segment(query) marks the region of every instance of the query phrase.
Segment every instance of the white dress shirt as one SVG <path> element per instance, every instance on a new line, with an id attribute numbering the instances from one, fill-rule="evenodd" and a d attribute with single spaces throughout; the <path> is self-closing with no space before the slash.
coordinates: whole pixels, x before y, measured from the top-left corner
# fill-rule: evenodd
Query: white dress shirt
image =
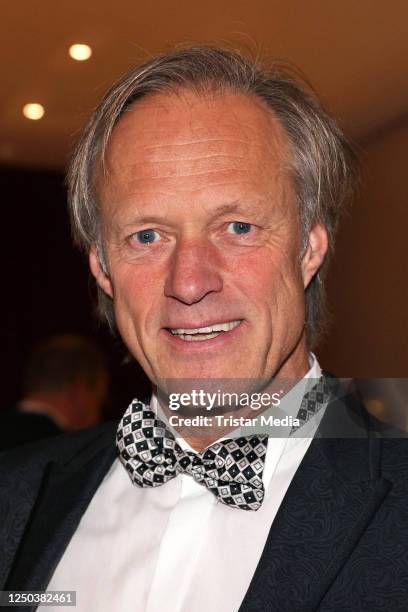
<path id="1" fill-rule="evenodd" d="M 132 485 L 127 472 L 117 458 L 96 492 L 52 577 L 46 590 L 76 590 L 77 612 L 237 612 L 248 588 L 261 555 L 271 526 L 287 490 L 309 446 L 322 415 L 321 411 L 305 424 L 305 435 L 294 437 L 284 436 L 269 439 L 263 476 L 265 495 L 261 508 L 254 512 L 229 507 L 219 502 L 213 494 L 187 474 L 182 474 L 160 487 L 142 488 Z M 295 418 L 308 384 L 321 376 L 320 367 L 312 354 L 313 363 L 305 378 L 287 394 L 280 408 Z M 51 612 L 52 608 L 39 606 L 40 612 Z M 154 410 L 157 401 L 154 397 L 151 404 Z"/>

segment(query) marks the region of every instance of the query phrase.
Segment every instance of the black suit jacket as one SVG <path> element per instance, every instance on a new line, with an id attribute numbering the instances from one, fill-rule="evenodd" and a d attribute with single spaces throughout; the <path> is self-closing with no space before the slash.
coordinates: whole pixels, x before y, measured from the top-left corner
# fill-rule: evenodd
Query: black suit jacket
<path id="1" fill-rule="evenodd" d="M 361 408 L 348 403 L 327 413 L 292 482 L 274 521 L 250 586 L 240 608 L 240 612 L 375 612 L 406 612 L 408 607 L 408 444 L 406 439 L 384 439 L 373 429 Z M 116 424 L 110 424 L 73 435 L 65 435 L 24 448 L 24 453 L 17 450 L 0 456 L 0 588 L 10 590 L 36 590 L 45 589 L 84 512 L 115 457 L 114 439 Z"/>
<path id="2" fill-rule="evenodd" d="M 52 419 L 45 414 L 21 411 L 16 405 L 12 410 L 0 415 L 0 452 L 7 450 L 38 440 L 47 438 L 64 432 Z"/>

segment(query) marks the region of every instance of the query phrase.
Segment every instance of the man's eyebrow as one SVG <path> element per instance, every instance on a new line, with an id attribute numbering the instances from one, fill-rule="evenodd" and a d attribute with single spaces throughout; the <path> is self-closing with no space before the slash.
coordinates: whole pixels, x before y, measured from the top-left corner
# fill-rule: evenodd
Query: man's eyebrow
<path id="1" fill-rule="evenodd" d="M 124 220 L 119 221 L 119 224 L 122 229 L 132 228 L 133 226 L 138 225 L 154 224 L 163 223 L 163 217 L 155 215 L 147 214 L 142 214 L 138 215 L 136 214 L 129 218 Z"/>
<path id="2" fill-rule="evenodd" d="M 242 205 L 241 204 L 238 200 L 227 204 L 222 204 L 219 206 L 215 207 L 212 211 L 213 215 L 216 216 L 220 216 L 225 215 L 236 212 L 242 209 Z"/>
<path id="3" fill-rule="evenodd" d="M 254 212 L 254 206 L 256 206 L 256 209 L 261 208 L 265 208 L 266 204 L 266 200 L 262 199 L 251 199 L 246 202 L 239 200 L 226 204 L 223 204 L 216 208 L 212 211 L 214 216 L 221 216 L 235 213 L 239 213 Z"/>

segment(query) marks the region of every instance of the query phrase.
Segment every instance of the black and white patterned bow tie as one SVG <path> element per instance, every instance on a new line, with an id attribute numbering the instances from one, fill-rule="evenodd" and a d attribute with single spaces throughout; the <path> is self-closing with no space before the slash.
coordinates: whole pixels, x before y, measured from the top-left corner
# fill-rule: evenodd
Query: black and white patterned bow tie
<path id="1" fill-rule="evenodd" d="M 264 494 L 262 475 L 268 440 L 267 435 L 258 435 L 218 441 L 200 453 L 184 451 L 176 441 L 172 433 L 150 408 L 135 399 L 127 409 L 119 425 L 117 433 L 117 446 L 119 450 L 119 457 L 129 474 L 133 483 L 141 487 L 153 487 L 162 485 L 181 473 L 189 474 L 198 482 L 204 485 L 224 504 L 245 510 L 258 510 L 263 500 Z"/>
<path id="2" fill-rule="evenodd" d="M 183 450 L 176 441 L 172 433 L 148 406 L 135 399 L 128 407 L 118 426 L 116 441 L 120 460 L 128 472 L 133 484 L 142 487 L 156 487 L 164 484 L 181 473 L 189 474 L 198 482 L 204 485 L 224 504 L 245 510 L 258 510 L 262 503 L 264 495 L 262 476 L 268 441 L 268 435 L 253 435 L 218 441 L 199 453 Z M 314 415 L 327 403 L 329 397 L 323 376 L 314 387 L 304 396 L 297 417 L 301 425 L 305 424 Z M 300 428 L 292 427 L 291 433 Z"/>

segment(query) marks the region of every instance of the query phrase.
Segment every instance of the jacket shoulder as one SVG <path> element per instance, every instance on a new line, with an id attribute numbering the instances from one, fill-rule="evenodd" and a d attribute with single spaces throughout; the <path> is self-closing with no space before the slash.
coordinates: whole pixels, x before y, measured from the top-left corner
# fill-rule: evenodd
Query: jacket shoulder
<path id="1" fill-rule="evenodd" d="M 111 444 L 115 445 L 116 422 L 109 422 L 92 428 L 72 433 L 66 433 L 42 440 L 23 445 L 0 453 L 0 481 L 2 473 L 15 469 L 19 470 L 27 468 L 35 469 L 44 466 L 50 462 L 56 462 L 63 466 L 80 457 L 86 458 L 87 454 L 91 457 L 102 448 Z"/>

